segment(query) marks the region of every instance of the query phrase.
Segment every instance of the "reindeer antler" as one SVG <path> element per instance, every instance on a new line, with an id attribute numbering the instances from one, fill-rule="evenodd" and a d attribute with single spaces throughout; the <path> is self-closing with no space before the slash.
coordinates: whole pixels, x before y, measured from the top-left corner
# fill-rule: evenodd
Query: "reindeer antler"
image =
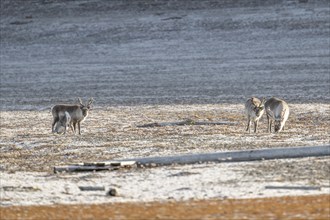
<path id="1" fill-rule="evenodd" d="M 91 97 L 88 103 L 88 105 L 91 105 L 94 101 L 93 97 Z"/>
<path id="2" fill-rule="evenodd" d="M 83 105 L 82 101 L 80 97 L 78 97 L 79 104 L 82 105 Z"/>
<path id="3" fill-rule="evenodd" d="M 93 101 L 95 100 L 91 97 L 89 100 L 88 105 L 87 103 L 87 108 L 91 109 Z"/>

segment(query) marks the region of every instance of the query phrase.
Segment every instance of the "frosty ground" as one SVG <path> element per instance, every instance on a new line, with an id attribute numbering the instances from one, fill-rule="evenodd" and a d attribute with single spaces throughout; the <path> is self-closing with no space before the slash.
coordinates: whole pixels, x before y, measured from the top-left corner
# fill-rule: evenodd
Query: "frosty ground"
<path id="1" fill-rule="evenodd" d="M 0 158 L 1 166 L 1 205 L 32 205 L 70 203 L 77 204 L 111 202 L 142 202 L 199 199 L 248 198 L 293 195 L 321 194 L 329 193 L 329 157 L 321 158 L 288 159 L 252 162 L 221 164 L 217 163 L 147 168 L 136 168 L 114 171 L 91 173 L 53 174 L 54 166 L 80 162 L 89 162 L 155 156 L 175 155 L 196 153 L 297 146 L 313 146 L 329 144 L 329 114 L 330 109 L 328 104 L 290 104 L 292 112 L 284 132 L 276 134 L 266 132 L 266 118 L 262 118 L 258 134 L 245 132 L 246 124 L 243 105 L 228 104 L 224 105 L 139 106 L 129 107 L 97 108 L 92 111 L 87 119 L 82 125 L 82 135 L 73 135 L 71 131 L 64 135 L 52 134 L 50 129 L 52 119 L 50 111 L 3 111 L 1 144 L 2 154 Z M 233 122 L 227 125 L 197 125 L 153 127 L 142 128 L 138 126 L 150 123 L 181 121 L 187 118 L 197 121 L 213 122 L 218 121 Z M 306 186 L 315 188 L 311 190 L 297 189 L 266 189 L 266 186 Z M 104 191 L 85 192 L 80 190 L 79 186 L 105 187 Z M 112 188 L 118 189 L 119 197 L 106 197 L 106 191 Z"/>

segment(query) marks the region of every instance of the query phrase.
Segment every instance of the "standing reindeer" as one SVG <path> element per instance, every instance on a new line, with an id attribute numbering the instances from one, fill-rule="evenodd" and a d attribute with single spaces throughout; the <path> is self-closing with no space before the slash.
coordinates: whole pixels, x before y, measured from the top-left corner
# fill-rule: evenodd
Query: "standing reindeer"
<path id="1" fill-rule="evenodd" d="M 59 133 L 67 134 L 66 133 L 67 127 L 70 127 L 73 132 L 74 132 L 73 125 L 72 127 L 72 122 L 70 114 L 66 111 L 64 113 L 62 112 L 59 113 L 59 120 L 55 125 L 54 132 Z M 62 131 L 64 128 L 64 132 Z"/>
<path id="2" fill-rule="evenodd" d="M 246 131 L 249 131 L 250 133 L 250 124 L 252 120 L 254 123 L 254 131 L 256 134 L 259 120 L 262 116 L 264 112 L 264 106 L 265 100 L 264 98 L 261 102 L 258 98 L 253 97 L 249 99 L 248 99 L 245 104 L 245 111 L 247 116 L 248 122 Z"/>
<path id="3" fill-rule="evenodd" d="M 80 123 L 85 120 L 86 116 L 87 118 L 88 113 L 92 106 L 93 101 L 95 101 L 91 97 L 86 106 L 83 104 L 80 98 L 78 98 L 79 104 L 74 105 L 64 104 L 59 104 L 52 107 L 53 122 L 52 125 L 52 132 L 55 132 L 54 127 L 55 124 L 60 120 L 60 116 L 65 114 L 67 111 L 71 118 L 71 124 L 70 128 L 73 124 L 73 129 L 74 135 L 76 132 L 76 125 L 78 125 L 79 136 L 80 135 L 81 135 L 80 127 Z"/>
<path id="4" fill-rule="evenodd" d="M 289 116 L 289 108 L 288 104 L 284 101 L 280 99 L 273 97 L 272 96 L 265 104 L 266 111 L 268 123 L 268 131 L 271 132 L 272 121 L 274 121 L 274 130 L 275 132 L 279 132 L 284 129 L 285 124 Z"/>

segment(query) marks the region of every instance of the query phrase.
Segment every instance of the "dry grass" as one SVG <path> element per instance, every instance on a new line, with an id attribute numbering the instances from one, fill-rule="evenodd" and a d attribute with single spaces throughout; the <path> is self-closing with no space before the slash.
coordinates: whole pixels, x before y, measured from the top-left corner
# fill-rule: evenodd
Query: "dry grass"
<path id="1" fill-rule="evenodd" d="M 330 218 L 330 195 L 321 195 L 319 196 L 276 197 L 274 198 L 252 199 L 240 199 L 210 200 L 175 202 L 129 203 L 122 203 L 95 205 L 65 205 L 43 206 L 29 206 L 27 207 L 21 206 L 2 208 L 0 206 L 1 219 L 5 220 L 10 219 L 71 219 L 120 219 L 124 220 L 151 219 L 241 219 L 310 219 L 326 220 Z"/>
<path id="2" fill-rule="evenodd" d="M 194 105 L 111 107 L 104 109 L 94 109 L 82 126 L 82 135 L 73 135 L 71 131 L 64 135 L 55 135 L 51 133 L 51 125 L 52 117 L 50 111 L 1 111 L 1 129 L 0 146 L 2 152 L 0 156 L 1 170 L 12 171 L 52 171 L 52 166 L 72 162 L 109 160 L 123 158 L 172 155 L 190 153 L 265 148 L 295 146 L 309 146 L 329 144 L 330 104 L 291 104 L 291 113 L 285 131 L 279 134 L 270 134 L 266 132 L 266 116 L 262 118 L 258 134 L 245 132 L 246 122 L 243 105 L 227 104 L 221 105 Z M 172 126 L 165 127 L 138 128 L 137 125 L 156 122 L 170 122 L 183 120 L 188 118 L 203 121 L 221 121 L 238 122 L 234 125 Z"/>

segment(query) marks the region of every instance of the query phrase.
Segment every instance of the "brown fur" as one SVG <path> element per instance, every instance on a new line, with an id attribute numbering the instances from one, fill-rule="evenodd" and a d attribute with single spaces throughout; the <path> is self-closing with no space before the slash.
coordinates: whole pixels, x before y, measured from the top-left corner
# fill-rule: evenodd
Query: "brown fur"
<path id="1" fill-rule="evenodd" d="M 256 134 L 259 120 L 262 116 L 264 112 L 264 104 L 265 100 L 264 98 L 261 102 L 258 98 L 253 97 L 249 99 L 248 99 L 245 104 L 245 110 L 247 117 L 248 122 L 247 125 L 246 131 L 249 131 L 250 133 L 250 124 L 252 120 L 254 123 L 254 131 Z"/>
<path id="2" fill-rule="evenodd" d="M 90 99 L 87 105 L 83 104 L 80 98 L 78 98 L 80 104 L 73 105 L 65 104 L 61 104 L 55 105 L 52 109 L 53 120 L 52 127 L 52 132 L 54 132 L 54 126 L 60 119 L 60 115 L 63 115 L 66 110 L 70 115 L 71 119 L 71 123 L 73 124 L 73 132 L 76 133 L 76 125 L 78 125 L 78 129 L 80 136 L 81 134 L 80 127 L 80 123 L 88 116 L 88 112 L 91 108 L 91 106 L 93 102 L 93 98 Z"/>
<path id="3" fill-rule="evenodd" d="M 285 101 L 275 97 L 271 97 L 265 104 L 265 105 L 267 116 L 268 126 L 267 130 L 271 133 L 272 122 L 274 122 L 274 130 L 275 132 L 279 132 L 283 130 L 286 122 L 289 116 L 289 107 L 287 103 Z"/>

